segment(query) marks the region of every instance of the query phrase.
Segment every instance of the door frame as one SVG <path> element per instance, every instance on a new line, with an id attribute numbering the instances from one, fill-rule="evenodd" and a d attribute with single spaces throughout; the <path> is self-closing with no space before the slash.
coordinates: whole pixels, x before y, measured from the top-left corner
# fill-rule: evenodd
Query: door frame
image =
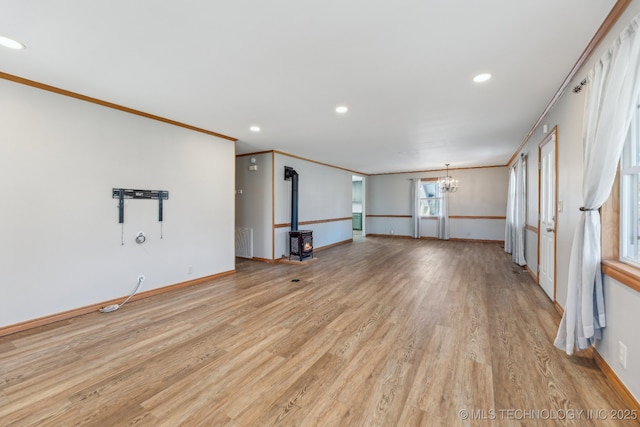
<path id="1" fill-rule="evenodd" d="M 541 243 L 541 235 L 542 231 L 541 224 L 541 158 L 542 148 L 551 141 L 555 141 L 554 160 L 555 195 L 553 208 L 555 215 L 554 226 L 553 249 L 554 253 L 553 266 L 553 296 L 552 301 L 555 305 L 557 294 L 557 250 L 558 214 L 558 128 L 556 125 L 543 139 L 538 146 L 538 220 L 537 259 L 538 263 L 537 280 L 538 285 L 542 288 L 540 281 L 540 265 Z"/>

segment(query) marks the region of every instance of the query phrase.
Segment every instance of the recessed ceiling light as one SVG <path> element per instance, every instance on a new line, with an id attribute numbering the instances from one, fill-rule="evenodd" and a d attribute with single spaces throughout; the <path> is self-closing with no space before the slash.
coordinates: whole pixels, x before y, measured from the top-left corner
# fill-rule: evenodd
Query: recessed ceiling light
<path id="1" fill-rule="evenodd" d="M 347 112 L 348 110 L 349 109 L 345 106 L 340 106 L 336 107 L 335 111 L 342 114 Z"/>
<path id="2" fill-rule="evenodd" d="M 0 45 L 8 48 L 17 50 L 24 49 L 25 49 L 25 45 L 15 40 L 6 37 L 0 36 Z"/>
<path id="3" fill-rule="evenodd" d="M 483 73 L 483 74 L 476 75 L 473 79 L 474 82 L 479 83 L 488 81 L 491 77 L 491 74 L 487 73 Z"/>
<path id="4" fill-rule="evenodd" d="M 251 126 L 250 129 L 253 132 L 260 132 L 261 128 L 258 126 Z"/>

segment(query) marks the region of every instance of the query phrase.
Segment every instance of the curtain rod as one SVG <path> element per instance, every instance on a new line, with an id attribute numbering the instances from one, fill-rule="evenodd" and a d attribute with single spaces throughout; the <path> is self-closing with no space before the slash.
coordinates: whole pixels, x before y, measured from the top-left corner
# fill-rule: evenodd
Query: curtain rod
<path id="1" fill-rule="evenodd" d="M 582 88 L 587 84 L 587 79 L 585 78 L 578 85 L 573 88 L 573 92 L 576 93 L 577 93 L 581 92 Z"/>

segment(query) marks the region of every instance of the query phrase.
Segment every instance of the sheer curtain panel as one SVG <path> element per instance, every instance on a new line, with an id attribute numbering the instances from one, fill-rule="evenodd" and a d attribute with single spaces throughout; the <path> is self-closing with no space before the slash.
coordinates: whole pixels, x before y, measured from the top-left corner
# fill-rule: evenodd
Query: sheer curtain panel
<path id="1" fill-rule="evenodd" d="M 512 254 L 513 252 L 513 242 L 515 206 L 515 198 L 516 182 L 515 167 L 510 168 L 507 201 L 507 205 L 505 229 L 505 246 L 504 248 L 505 252 Z"/>
<path id="2" fill-rule="evenodd" d="M 421 213 L 420 209 L 421 203 L 421 178 L 415 178 L 411 179 L 412 185 L 413 202 L 412 217 L 412 238 L 420 238 L 421 236 L 420 224 L 421 220 Z"/>
<path id="3" fill-rule="evenodd" d="M 438 230 L 437 231 L 437 235 L 438 239 L 444 240 L 448 240 L 450 238 L 449 215 L 448 207 L 449 197 L 449 192 L 443 192 L 441 195 L 437 223 Z M 440 178 L 438 184 L 438 188 L 442 188 L 442 182 L 443 178 Z"/>
<path id="4" fill-rule="evenodd" d="M 574 349 L 581 350 L 588 348 L 601 334 L 601 329 L 606 325 L 603 300 L 601 263 L 600 218 L 599 209 L 609 196 L 615 177 L 617 167 L 638 95 L 640 79 L 640 39 L 638 32 L 640 17 L 636 17 L 617 39 L 609 50 L 588 73 L 583 132 L 583 203 L 574 235 L 569 264 L 567 302 L 554 345 L 572 355 Z"/>
<path id="5" fill-rule="evenodd" d="M 527 265 L 524 253 L 525 240 L 526 202 L 525 183 L 526 165 L 524 157 L 520 157 L 512 168 L 511 167 L 507 204 L 507 210 L 505 230 L 505 251 L 512 254 L 512 258 L 513 262 L 521 266 Z"/>

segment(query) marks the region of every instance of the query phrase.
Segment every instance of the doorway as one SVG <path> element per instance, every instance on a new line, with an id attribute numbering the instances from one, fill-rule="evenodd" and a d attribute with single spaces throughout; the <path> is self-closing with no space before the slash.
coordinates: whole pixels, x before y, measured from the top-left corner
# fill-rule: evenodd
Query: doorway
<path id="1" fill-rule="evenodd" d="M 365 198 L 365 182 L 363 176 L 352 175 L 352 237 L 355 239 L 365 236 L 365 218 L 364 214 Z"/>
<path id="2" fill-rule="evenodd" d="M 557 128 L 554 128 L 542 142 L 539 146 L 539 157 L 540 161 L 539 174 L 539 217 L 538 232 L 539 269 L 538 276 L 539 284 L 550 299 L 555 302 L 556 284 L 556 241 L 557 223 L 556 219 L 557 205 Z"/>

